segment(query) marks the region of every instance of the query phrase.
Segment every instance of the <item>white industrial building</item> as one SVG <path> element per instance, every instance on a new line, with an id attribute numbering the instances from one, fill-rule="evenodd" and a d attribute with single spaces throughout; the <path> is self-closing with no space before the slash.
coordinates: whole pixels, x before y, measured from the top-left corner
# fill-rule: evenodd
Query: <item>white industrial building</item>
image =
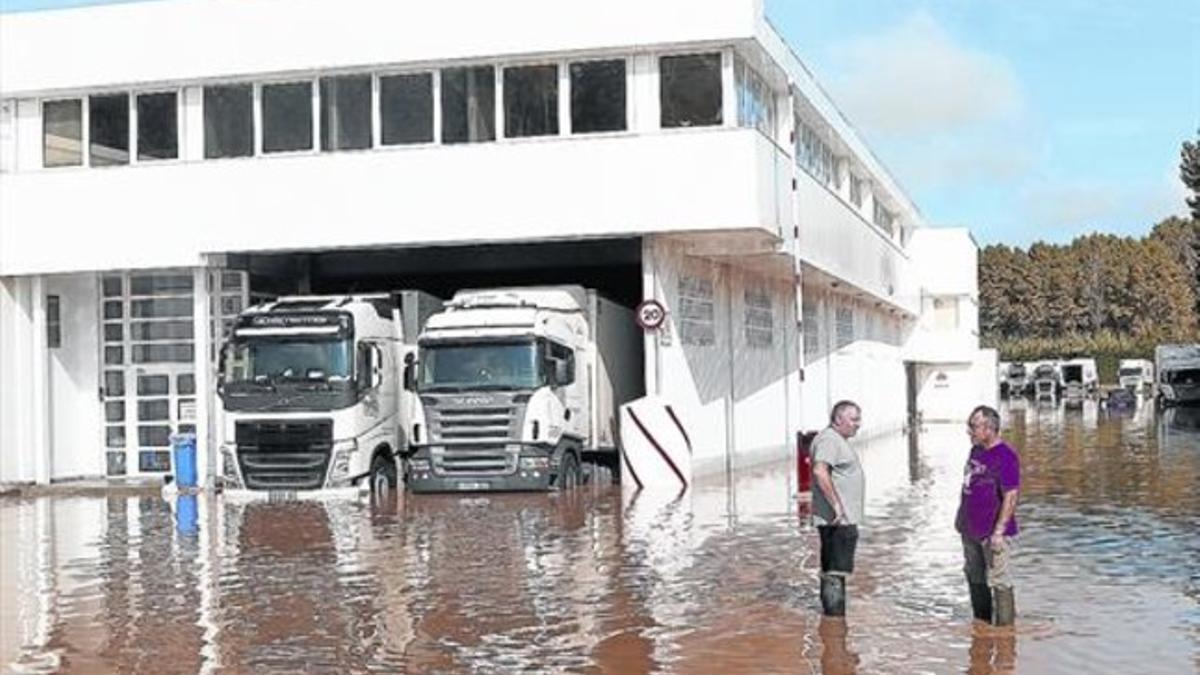
<path id="1" fill-rule="evenodd" d="M 978 350 L 976 245 L 965 230 L 933 230 L 767 20 L 760 0 L 563 3 L 544 0 L 403 3 L 361 0 L 174 0 L 0 15 L 0 483 L 44 483 L 82 477 L 158 475 L 169 468 L 168 438 L 176 431 L 197 431 L 204 481 L 214 472 L 215 363 L 224 325 L 250 301 L 285 293 L 420 289 L 444 296 L 464 287 L 571 282 L 593 287 L 629 306 L 655 298 L 669 311 L 665 328 L 645 335 L 645 392 L 672 400 L 695 440 L 694 473 L 710 474 L 792 456 L 797 431 L 822 427 L 831 403 L 849 397 L 864 404 L 865 436 L 898 432 L 916 412 L 926 419 L 961 419 L 975 403 L 995 400 L 994 354 Z"/>

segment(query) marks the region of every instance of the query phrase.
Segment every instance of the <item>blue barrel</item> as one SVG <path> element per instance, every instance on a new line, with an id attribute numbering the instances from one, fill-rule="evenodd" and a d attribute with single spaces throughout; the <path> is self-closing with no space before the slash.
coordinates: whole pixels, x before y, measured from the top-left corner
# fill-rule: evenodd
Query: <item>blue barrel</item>
<path id="1" fill-rule="evenodd" d="M 195 535 L 198 531 L 198 509 L 197 496 L 194 494 L 179 494 L 177 498 L 175 513 L 177 521 L 177 531 L 182 535 Z"/>
<path id="2" fill-rule="evenodd" d="M 197 466 L 196 435 L 191 432 L 172 435 L 171 440 L 172 444 L 175 482 L 179 488 L 193 488 L 197 486 Z"/>

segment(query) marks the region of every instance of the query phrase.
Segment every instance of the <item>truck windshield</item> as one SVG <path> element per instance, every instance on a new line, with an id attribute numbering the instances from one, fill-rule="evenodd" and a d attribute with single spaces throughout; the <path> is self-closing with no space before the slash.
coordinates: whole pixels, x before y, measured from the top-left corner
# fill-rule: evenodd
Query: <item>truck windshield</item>
<path id="1" fill-rule="evenodd" d="M 275 339 L 240 340 L 234 342 L 226 355 L 224 374 L 226 383 L 252 382 L 265 384 L 292 381 L 341 382 L 350 380 L 353 354 L 350 340 L 305 338 L 299 339 Z"/>
<path id="2" fill-rule="evenodd" d="M 1119 369 L 1119 377 L 1136 377 L 1142 375 L 1142 369 L 1133 367 L 1128 367 Z"/>
<path id="3" fill-rule="evenodd" d="M 1014 365 L 1009 367 L 1009 373 L 1010 377 L 1024 377 L 1026 374 L 1026 368 L 1022 365 Z"/>
<path id="4" fill-rule="evenodd" d="M 435 344 L 421 346 L 420 350 L 418 388 L 423 391 L 454 391 L 488 389 L 534 389 L 546 383 L 544 370 L 539 367 L 539 351 L 536 344 L 531 341 L 515 343 Z"/>

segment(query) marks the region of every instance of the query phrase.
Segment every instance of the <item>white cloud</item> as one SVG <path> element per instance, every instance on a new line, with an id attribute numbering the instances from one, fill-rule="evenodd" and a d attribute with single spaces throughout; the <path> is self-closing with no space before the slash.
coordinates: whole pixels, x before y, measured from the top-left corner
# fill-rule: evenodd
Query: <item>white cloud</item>
<path id="1" fill-rule="evenodd" d="M 834 49 L 835 60 L 841 65 L 833 83 L 836 96 L 853 119 L 865 129 L 888 135 L 922 135 L 964 130 L 978 125 L 1018 120 L 1024 110 L 1025 104 L 1019 81 L 1012 66 L 1001 57 L 957 43 L 927 12 L 918 11 L 899 24 L 883 33 L 856 39 Z"/>
<path id="2" fill-rule="evenodd" d="M 1122 196 L 1110 186 L 1096 183 L 1056 183 L 1027 190 L 1023 195 L 1023 207 L 1028 217 L 1040 228 L 1074 230 L 1107 224 L 1118 215 L 1123 203 Z"/>

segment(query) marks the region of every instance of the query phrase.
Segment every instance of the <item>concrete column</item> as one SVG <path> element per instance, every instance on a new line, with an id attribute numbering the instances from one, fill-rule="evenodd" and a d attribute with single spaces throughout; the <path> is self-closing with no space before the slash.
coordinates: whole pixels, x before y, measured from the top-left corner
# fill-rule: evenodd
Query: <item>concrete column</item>
<path id="1" fill-rule="evenodd" d="M 212 402 L 215 390 L 210 349 L 213 341 L 210 335 L 210 298 L 213 294 L 208 267 L 193 268 L 193 310 L 195 402 L 195 417 L 197 459 L 197 483 L 201 486 L 209 485 L 215 472 L 217 454 L 211 429 Z"/>
<path id="2" fill-rule="evenodd" d="M 38 484 L 49 484 L 52 474 L 53 463 L 51 454 L 50 419 L 49 353 L 47 345 L 45 277 L 35 276 L 30 279 L 30 298 L 32 322 L 30 326 L 31 368 L 30 388 L 31 392 L 30 415 L 32 422 L 32 441 L 31 448 L 34 454 L 35 479 Z"/>

